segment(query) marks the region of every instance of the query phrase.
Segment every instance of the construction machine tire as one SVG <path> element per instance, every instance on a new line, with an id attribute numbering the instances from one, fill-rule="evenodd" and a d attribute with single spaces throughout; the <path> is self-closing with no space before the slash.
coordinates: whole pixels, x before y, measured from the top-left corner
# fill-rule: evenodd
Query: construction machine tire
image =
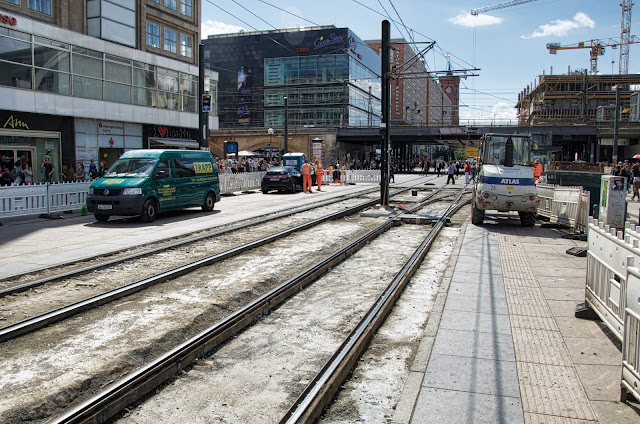
<path id="1" fill-rule="evenodd" d="M 472 206 L 472 224 L 478 226 L 483 224 L 485 213 L 485 211 L 476 207 L 475 202 Z"/>
<path id="2" fill-rule="evenodd" d="M 521 212 L 519 213 L 520 217 L 521 225 L 525 227 L 531 227 L 535 226 L 536 219 L 535 218 L 535 214 L 531 212 Z"/>

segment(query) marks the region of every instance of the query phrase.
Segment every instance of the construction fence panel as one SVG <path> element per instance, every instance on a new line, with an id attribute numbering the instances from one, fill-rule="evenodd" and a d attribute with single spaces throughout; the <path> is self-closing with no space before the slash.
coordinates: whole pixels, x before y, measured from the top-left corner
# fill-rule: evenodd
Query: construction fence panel
<path id="1" fill-rule="evenodd" d="M 582 187 L 576 187 L 556 186 L 554 189 L 551 215 L 550 222 L 568 226 L 569 227 L 575 229 L 579 214 L 581 199 Z"/>
<path id="2" fill-rule="evenodd" d="M 625 305 L 627 288 L 627 258 L 634 258 L 635 263 L 640 263 L 640 256 L 639 241 L 631 239 L 628 235 L 623 238 L 623 233 L 609 226 L 604 226 L 596 220 L 591 218 L 588 226 L 587 239 L 588 243 L 586 284 L 585 299 L 587 303 L 598 315 L 618 339 L 622 340 Z"/>
<path id="3" fill-rule="evenodd" d="M 219 180 L 220 194 L 230 194 L 234 192 L 238 192 L 255 190 L 259 190 L 261 187 L 261 181 L 266 172 L 253 172 L 251 173 L 223 174 L 219 174 Z"/>
<path id="4" fill-rule="evenodd" d="M 590 214 L 590 207 L 591 203 L 590 198 L 591 194 L 589 191 L 583 190 L 581 194 L 577 220 L 575 230 L 581 232 L 586 233 L 589 222 Z"/>
<path id="5" fill-rule="evenodd" d="M 545 184 L 537 184 L 537 195 L 540 201 L 537 211 L 538 215 L 545 217 L 550 219 L 551 217 L 554 194 L 555 185 Z"/>
<path id="6" fill-rule="evenodd" d="M 622 349 L 622 373 L 621 384 L 622 390 L 621 397 L 623 401 L 626 401 L 626 394 L 630 393 L 638 400 L 640 400 L 640 269 L 636 267 L 640 264 L 633 259 L 628 259 L 627 278 L 626 305 L 624 317 L 624 331 Z"/>
<path id="7" fill-rule="evenodd" d="M 74 182 L 58 184 L 48 184 L 48 197 L 49 209 L 47 213 L 62 212 L 64 211 L 79 210 L 86 204 L 89 188 L 92 182 L 93 181 L 84 181 L 80 182 Z"/>

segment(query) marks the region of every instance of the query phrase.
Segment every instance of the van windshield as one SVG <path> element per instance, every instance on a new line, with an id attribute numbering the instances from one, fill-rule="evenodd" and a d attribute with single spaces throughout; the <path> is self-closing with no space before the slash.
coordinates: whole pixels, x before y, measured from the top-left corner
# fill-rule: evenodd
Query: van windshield
<path id="1" fill-rule="evenodd" d="M 156 159 L 140 158 L 134 158 L 130 159 L 119 159 L 110 167 L 105 176 L 106 177 L 135 177 L 137 178 L 148 177 L 151 173 L 157 161 Z"/>

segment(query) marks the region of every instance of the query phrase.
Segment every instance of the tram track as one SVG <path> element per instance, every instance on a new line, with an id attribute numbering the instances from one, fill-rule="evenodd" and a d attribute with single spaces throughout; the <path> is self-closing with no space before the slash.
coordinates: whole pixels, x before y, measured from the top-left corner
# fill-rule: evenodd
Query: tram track
<path id="1" fill-rule="evenodd" d="M 341 249 L 301 272 L 281 285 L 256 299 L 194 337 L 120 380 L 104 388 L 99 395 L 86 401 L 52 421 L 58 423 L 93 422 L 104 422 L 144 395 L 185 369 L 189 369 L 194 363 L 232 336 L 274 310 L 281 303 L 353 254 L 357 250 L 399 223 L 397 217 L 385 222 Z M 406 283 L 420 263 L 440 229 L 445 225 L 446 217 L 459 209 L 464 203 L 459 201 L 462 190 L 419 248 L 380 297 L 385 299 L 384 303 L 376 302 L 375 310 L 374 318 L 377 322 L 381 322 Z M 324 391 L 323 401 L 313 400 L 312 404 L 326 404 L 326 400 L 333 396 Z M 303 416 L 307 417 L 320 411 L 324 406 L 318 406 L 311 412 L 305 412 Z M 281 422 L 311 422 L 309 421 L 290 421 L 292 416 L 288 414 Z M 405 212 L 409 213 L 425 205 L 416 204 Z M 355 359 L 351 359 L 344 364 L 344 369 L 349 369 Z M 375 328 L 369 324 L 363 325 L 371 328 L 365 337 L 370 337 Z M 292 411 L 302 411 L 300 402 L 292 407 Z M 333 382 L 325 385 L 335 388 L 340 384 Z M 365 346 L 367 342 L 358 342 L 359 347 Z M 317 386 L 316 382 L 308 386 Z M 346 371 L 338 373 L 343 376 Z"/>
<path id="2" fill-rule="evenodd" d="M 0 280 L 0 298 L 32 289 L 46 284 L 80 276 L 102 269 L 118 265 L 125 262 L 148 257 L 157 254 L 197 243 L 224 235 L 245 230 L 308 211 L 313 211 L 323 207 L 366 196 L 379 191 L 379 188 L 372 188 L 358 193 L 338 196 L 331 199 L 313 203 L 281 212 L 264 214 L 233 225 L 217 228 L 210 231 L 198 231 L 193 234 L 186 234 L 178 240 L 170 242 L 154 242 L 149 246 L 139 246 L 137 251 L 123 255 L 118 252 L 108 255 L 112 259 L 104 259 L 104 254 L 83 259 L 79 261 L 75 260 L 60 264 L 54 268 L 40 271 L 32 271 L 22 275 L 16 275 L 8 279 Z M 411 187 L 399 188 L 391 193 L 391 197 L 404 193 L 412 189 Z M 17 284 L 11 284 L 11 281 L 22 281 Z M 410 184 L 416 180 L 411 180 L 403 184 Z M 435 178 L 431 177 L 426 184 Z M 416 179 L 422 181 L 425 179 Z"/>
<path id="3" fill-rule="evenodd" d="M 356 205 L 289 228 L 285 230 L 275 232 L 251 242 L 246 243 L 223 251 L 156 274 L 150 277 L 142 279 L 82 300 L 0 328 L 0 342 L 9 340 L 58 322 L 89 310 L 106 304 L 141 291 L 153 286 L 188 274 L 200 268 L 218 263 L 293 234 L 316 226 L 328 221 L 339 219 L 356 213 L 366 208 L 377 204 L 379 200 L 375 199 L 360 203 Z M 422 204 L 426 204 L 448 198 L 448 196 L 434 197 L 443 189 L 438 189 L 427 195 Z M 409 212 L 415 208 L 411 207 L 404 212 Z M 29 301 L 31 309 L 34 302 Z M 404 192 L 400 191 L 394 194 Z"/>

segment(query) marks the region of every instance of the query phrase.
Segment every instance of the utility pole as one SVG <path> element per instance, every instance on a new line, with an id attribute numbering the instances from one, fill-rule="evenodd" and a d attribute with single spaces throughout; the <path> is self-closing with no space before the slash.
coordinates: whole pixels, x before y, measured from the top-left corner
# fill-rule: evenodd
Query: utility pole
<path id="1" fill-rule="evenodd" d="M 619 83 L 615 88 L 616 92 L 616 97 L 614 119 L 614 133 L 613 144 L 612 161 L 615 167 L 618 161 L 618 137 L 620 114 L 620 105 L 621 101 L 620 88 L 621 88 Z"/>
<path id="2" fill-rule="evenodd" d="M 204 43 L 199 43 L 199 61 L 198 65 L 199 69 L 199 90 L 198 97 L 200 104 L 198 112 L 199 120 L 199 130 L 198 141 L 201 151 L 208 147 L 209 143 L 208 136 L 208 112 L 204 112 L 203 109 L 202 104 L 205 92 L 205 80 Z"/>
<path id="3" fill-rule="evenodd" d="M 288 100 L 287 96 L 284 96 L 284 146 L 283 150 L 284 150 L 283 154 L 286 154 L 288 151 Z"/>
<path id="4" fill-rule="evenodd" d="M 381 76 L 382 82 L 382 103 L 381 107 L 382 113 L 381 134 L 382 138 L 381 161 L 381 198 L 380 203 L 382 207 L 386 207 L 389 202 L 389 160 L 390 136 L 390 72 L 391 68 L 390 55 L 390 22 L 387 20 L 382 20 L 382 69 Z"/>

